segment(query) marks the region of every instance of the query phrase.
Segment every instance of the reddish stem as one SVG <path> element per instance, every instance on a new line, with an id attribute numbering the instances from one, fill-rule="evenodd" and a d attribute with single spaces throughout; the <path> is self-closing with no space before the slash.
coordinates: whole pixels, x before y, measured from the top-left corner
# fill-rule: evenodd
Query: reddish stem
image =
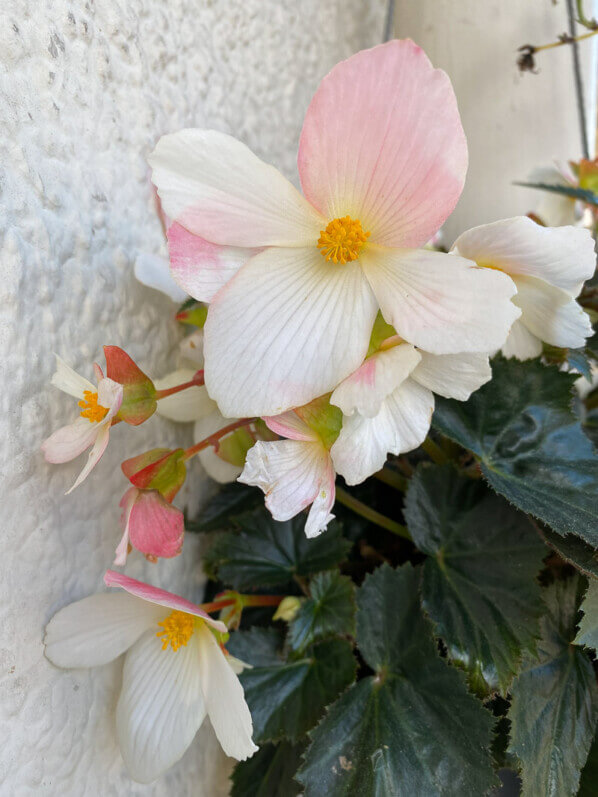
<path id="1" fill-rule="evenodd" d="M 206 438 L 185 450 L 183 458 L 186 461 L 201 451 L 210 446 L 216 446 L 222 437 L 237 429 L 255 422 L 257 418 L 246 418 L 234 422 L 228 425 Z"/>
<path id="2" fill-rule="evenodd" d="M 205 384 L 204 379 L 204 370 L 199 370 L 190 381 L 162 390 L 157 390 L 155 396 L 156 400 L 162 399 L 194 386 L 202 386 Z"/>
<path id="3" fill-rule="evenodd" d="M 208 603 L 202 604 L 200 608 L 204 611 L 210 613 L 219 611 L 228 606 L 235 605 L 238 601 L 242 604 L 243 608 L 250 607 L 255 607 L 278 606 L 285 596 L 281 595 L 251 595 L 239 594 L 237 598 L 218 600 Z"/>

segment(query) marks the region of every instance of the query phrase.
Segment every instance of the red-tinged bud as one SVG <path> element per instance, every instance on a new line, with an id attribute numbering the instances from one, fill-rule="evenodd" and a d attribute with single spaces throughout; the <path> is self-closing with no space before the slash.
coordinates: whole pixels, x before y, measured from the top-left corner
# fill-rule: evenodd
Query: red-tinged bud
<path id="1" fill-rule="evenodd" d="M 208 309 L 207 305 L 191 300 L 183 305 L 175 317 L 180 323 L 188 325 L 195 326 L 199 328 L 203 328 L 207 319 Z"/>
<path id="2" fill-rule="evenodd" d="M 186 468 L 184 460 L 185 451 L 181 448 L 177 449 L 156 448 L 125 461 L 121 465 L 124 474 L 134 486 L 144 489 L 153 489 L 158 491 L 166 501 L 171 502 L 184 483 L 186 476 Z"/>
<path id="3" fill-rule="evenodd" d="M 124 350 L 116 346 L 103 346 L 107 365 L 107 376 L 123 386 L 123 400 L 117 417 L 131 425 L 139 425 L 149 418 L 156 410 L 156 389 L 150 378 L 144 373 L 139 368 Z"/>
<path id="4" fill-rule="evenodd" d="M 158 491 L 140 489 L 132 486 L 125 494 L 120 503 L 123 510 L 121 520 L 123 536 L 116 550 L 115 565 L 124 565 L 131 546 L 145 555 L 149 562 L 157 562 L 158 558 L 172 558 L 181 552 L 184 533 L 184 517 L 181 511 L 166 501 Z"/>

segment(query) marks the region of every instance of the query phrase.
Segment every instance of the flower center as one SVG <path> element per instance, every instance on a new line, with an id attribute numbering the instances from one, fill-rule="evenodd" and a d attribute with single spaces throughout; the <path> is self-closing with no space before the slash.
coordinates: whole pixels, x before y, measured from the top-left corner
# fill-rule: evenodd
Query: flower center
<path id="1" fill-rule="evenodd" d="M 162 650 L 166 650 L 170 644 L 173 650 L 177 651 L 181 646 L 186 645 L 194 632 L 195 622 L 194 616 L 178 610 L 174 610 L 163 620 L 157 624 L 164 629 L 155 633 L 158 638 L 162 637 L 161 641 L 162 645 Z"/>
<path id="2" fill-rule="evenodd" d="M 321 230 L 318 246 L 323 257 L 328 261 L 344 264 L 357 259 L 360 251 L 370 234 L 364 231 L 359 220 L 354 220 L 349 215 L 341 218 L 337 218 L 330 222 L 325 230 Z"/>
<path id="3" fill-rule="evenodd" d="M 99 422 L 103 420 L 109 410 L 106 408 L 98 404 L 98 393 L 86 390 L 84 392 L 84 398 L 78 402 L 78 405 L 81 409 L 80 415 L 92 422 Z"/>

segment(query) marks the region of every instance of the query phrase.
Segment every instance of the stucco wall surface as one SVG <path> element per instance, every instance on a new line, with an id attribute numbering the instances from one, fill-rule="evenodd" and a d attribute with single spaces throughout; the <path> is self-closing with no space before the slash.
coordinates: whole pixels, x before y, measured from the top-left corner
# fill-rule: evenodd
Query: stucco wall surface
<path id="1" fill-rule="evenodd" d="M 179 336 L 169 300 L 135 282 L 132 267 L 138 252 L 163 252 L 162 234 L 154 212 L 145 158 L 160 134 L 186 126 L 208 126 L 234 134 L 293 178 L 296 146 L 304 111 L 319 80 L 336 61 L 379 40 L 385 4 L 366 0 L 128 0 L 3 0 L 0 9 L 0 443 L 3 463 L 0 484 L 0 794 L 5 795 L 187 795 L 216 797 L 226 793 L 226 763 L 206 725 L 180 763 L 151 786 L 138 786 L 128 780 L 113 737 L 113 713 L 120 683 L 120 662 L 92 671 L 55 669 L 44 659 L 41 641 L 44 625 L 58 608 L 99 588 L 118 539 L 118 501 L 127 485 L 118 465 L 126 457 L 157 445 L 189 444 L 191 431 L 156 418 L 138 429 L 115 427 L 107 454 L 89 479 L 70 496 L 64 496 L 83 461 L 53 467 L 45 464 L 38 446 L 53 429 L 75 418 L 74 401 L 49 385 L 55 351 L 87 377 L 105 342 L 123 346 L 151 376 L 161 376 L 170 369 Z M 130 557 L 127 573 L 199 600 L 203 585 L 196 540 L 187 538 L 183 557 L 151 567 L 139 555 Z M 197 464 L 191 471 L 184 501 L 194 504 L 210 489 Z"/>

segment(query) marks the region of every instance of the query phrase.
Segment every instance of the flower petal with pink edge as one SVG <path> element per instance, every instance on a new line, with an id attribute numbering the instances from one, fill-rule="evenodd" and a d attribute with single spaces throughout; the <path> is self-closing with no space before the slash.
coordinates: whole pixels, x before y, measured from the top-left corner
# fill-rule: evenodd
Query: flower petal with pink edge
<path id="1" fill-rule="evenodd" d="M 276 520 L 288 520 L 296 515 L 312 503 L 318 496 L 321 490 L 328 487 L 330 475 L 330 456 L 321 443 L 292 440 L 282 440 L 271 442 L 258 441 L 248 452 L 245 467 L 238 481 L 247 484 L 259 487 L 265 494 L 265 505 Z"/>
<path id="2" fill-rule="evenodd" d="M 367 246 L 360 256 L 365 273 L 379 302 L 384 319 L 393 326 L 401 337 L 418 347 L 435 354 L 444 354 L 466 352 L 486 352 L 498 349 L 505 342 L 511 324 L 521 313 L 510 300 L 517 290 L 511 278 L 499 271 L 477 267 L 474 263 L 458 256 L 427 250 L 404 250 Z"/>
<path id="3" fill-rule="evenodd" d="M 199 627 L 196 632 L 199 638 L 199 664 L 201 672 L 201 686 L 208 715 L 219 742 L 226 755 L 241 761 L 253 755 L 259 749 L 252 741 L 253 726 L 250 712 L 246 702 L 242 685 L 216 640 L 207 628 Z"/>
<path id="4" fill-rule="evenodd" d="M 411 344 L 402 344 L 377 353 L 365 360 L 361 367 L 341 383 L 331 395 L 331 403 L 339 407 L 346 416 L 352 415 L 355 411 L 367 417 L 374 417 L 379 411 L 383 400 L 405 380 L 421 360 L 421 355 Z"/>
<path id="5" fill-rule="evenodd" d="M 512 301 L 522 309 L 521 321 L 534 336 L 554 346 L 566 348 L 579 348 L 585 345 L 586 338 L 592 335 L 593 330 L 589 316 L 569 293 L 552 286 L 540 279 L 519 276 L 516 278 L 517 294 Z"/>
<path id="6" fill-rule="evenodd" d="M 455 242 L 452 251 L 479 264 L 499 269 L 513 276 L 524 275 L 541 279 L 576 296 L 580 292 L 583 282 L 591 277 L 596 267 L 594 244 L 590 231 L 584 228 L 571 226 L 553 227 L 543 227 L 527 217 L 519 216 L 476 227 L 465 232 Z"/>
<path id="7" fill-rule="evenodd" d="M 383 403 L 380 411 L 373 419 L 356 414 L 344 418 L 340 435 L 332 447 L 330 452 L 335 470 L 343 476 L 349 485 L 359 484 L 383 466 L 389 452 L 397 455 L 412 450 L 421 444 L 428 434 L 434 407 L 434 394 L 409 378 L 398 387 Z"/>
<path id="8" fill-rule="evenodd" d="M 307 538 L 313 538 L 325 531 L 329 522 L 334 519 L 335 515 L 330 512 L 335 502 L 335 473 L 330 460 L 327 472 L 326 479 L 322 481 L 317 495 L 309 511 L 304 530 Z"/>
<path id="9" fill-rule="evenodd" d="M 123 682 L 116 713 L 117 735 L 122 756 L 132 779 L 142 783 L 149 783 L 178 761 L 190 745 L 205 717 L 205 706 L 201 685 L 202 675 L 200 667 L 198 634 L 194 631 L 187 644 L 174 651 L 170 646 L 164 651 L 156 635 L 158 625 L 140 638 L 127 654 L 123 670 Z"/>
<path id="10" fill-rule="evenodd" d="M 268 428 L 276 434 L 294 440 L 310 442 L 317 442 L 319 439 L 315 431 L 301 418 L 292 409 L 286 412 L 276 416 L 267 416 L 263 418 Z"/>
<path id="11" fill-rule="evenodd" d="M 71 461 L 93 444 L 98 431 L 98 424 L 90 422 L 87 418 L 78 417 L 76 421 L 57 430 L 48 438 L 44 441 L 41 447 L 47 462 L 54 464 L 59 464 Z"/>
<path id="12" fill-rule="evenodd" d="M 120 519 L 123 532 L 121 539 L 115 551 L 115 558 L 113 562 L 114 566 L 123 566 L 125 565 L 129 549 L 129 521 L 131 510 L 140 491 L 137 487 L 131 487 L 124 494 L 119 503 L 122 510 Z"/>
<path id="13" fill-rule="evenodd" d="M 149 557 L 160 558 L 171 558 L 180 554 L 183 545 L 184 529 L 184 515 L 180 510 L 170 504 L 155 490 L 142 490 L 138 495 L 132 506 L 128 523 L 130 540 L 134 548 Z"/>
<path id="14" fill-rule="evenodd" d="M 179 304 L 185 301 L 188 297 L 188 291 L 186 291 L 175 282 L 170 272 L 170 264 L 168 259 L 149 253 L 139 253 L 135 261 L 134 268 L 134 273 L 137 280 L 143 284 L 151 288 L 159 291 L 167 296 L 174 302 Z"/>
<path id="15" fill-rule="evenodd" d="M 84 398 L 84 391 L 88 390 L 94 393 L 96 389 L 91 382 L 78 374 L 61 358 L 55 354 L 56 364 L 56 369 L 51 379 L 51 384 L 66 393 L 78 399 Z"/>
<path id="16" fill-rule="evenodd" d="M 115 659 L 130 647 L 154 623 L 162 616 L 163 610 L 125 593 L 109 594 L 104 593 L 90 596 L 69 605 L 58 611 L 48 623 L 44 640 L 46 657 L 58 667 L 68 668 L 101 666 Z"/>
<path id="17" fill-rule="evenodd" d="M 514 323 L 507 339 L 501 350 L 502 354 L 508 358 L 514 357 L 522 361 L 540 356 L 543 350 L 542 341 L 531 332 L 524 324 L 521 319 L 517 319 Z"/>
<path id="18" fill-rule="evenodd" d="M 212 618 L 197 605 L 181 597 L 162 589 L 150 585 L 112 570 L 107 570 L 104 576 L 104 581 L 108 587 L 118 587 L 137 597 L 149 602 L 174 610 L 178 610 L 201 618 L 214 628 L 224 634 L 227 630 L 226 625 L 219 621 Z"/>
<path id="19" fill-rule="evenodd" d="M 70 489 L 66 491 L 67 496 L 69 494 L 85 480 L 93 468 L 97 465 L 106 449 L 109 441 L 110 424 L 97 424 L 97 432 L 94 443 L 88 457 L 87 462 Z"/>
<path id="20" fill-rule="evenodd" d="M 489 355 L 481 353 L 471 353 L 447 355 L 434 355 L 421 351 L 421 362 L 411 374 L 411 378 L 438 395 L 463 401 L 467 400 L 472 393 L 492 378 L 492 372 L 489 362 Z"/>
<path id="21" fill-rule="evenodd" d="M 169 228 L 167 233 L 168 237 L 171 272 L 176 283 L 195 299 L 209 303 L 216 294 L 258 250 L 254 248 L 245 248 L 226 246 L 211 243 L 205 239 L 191 233 L 175 221 Z"/>
<path id="22" fill-rule="evenodd" d="M 321 83 L 307 111 L 300 140 L 298 164 L 302 187 L 307 199 L 329 219 L 348 215 L 361 221 L 364 230 L 371 232 L 371 242 L 388 246 L 410 247 L 423 245 L 440 227 L 453 210 L 462 191 L 467 167 L 467 147 L 454 93 L 446 73 L 433 68 L 424 52 L 410 40 L 395 41 L 360 52 L 336 65 Z"/>
<path id="23" fill-rule="evenodd" d="M 263 162 L 245 145 L 229 135 L 211 130 L 186 129 L 162 137 L 148 160 L 153 170 L 152 179 L 157 188 L 164 209 L 170 218 L 194 234 L 216 244 L 244 247 L 315 245 L 324 221 L 318 213 L 277 169 Z"/>
<path id="24" fill-rule="evenodd" d="M 217 295 L 211 305 L 205 327 L 206 387 L 225 417 L 277 415 L 292 407 L 303 405 L 331 390 L 360 365 L 366 354 L 377 307 L 376 301 L 358 263 L 353 261 L 341 267 L 327 263 L 317 249 L 313 248 L 267 249 L 251 259 Z"/>

